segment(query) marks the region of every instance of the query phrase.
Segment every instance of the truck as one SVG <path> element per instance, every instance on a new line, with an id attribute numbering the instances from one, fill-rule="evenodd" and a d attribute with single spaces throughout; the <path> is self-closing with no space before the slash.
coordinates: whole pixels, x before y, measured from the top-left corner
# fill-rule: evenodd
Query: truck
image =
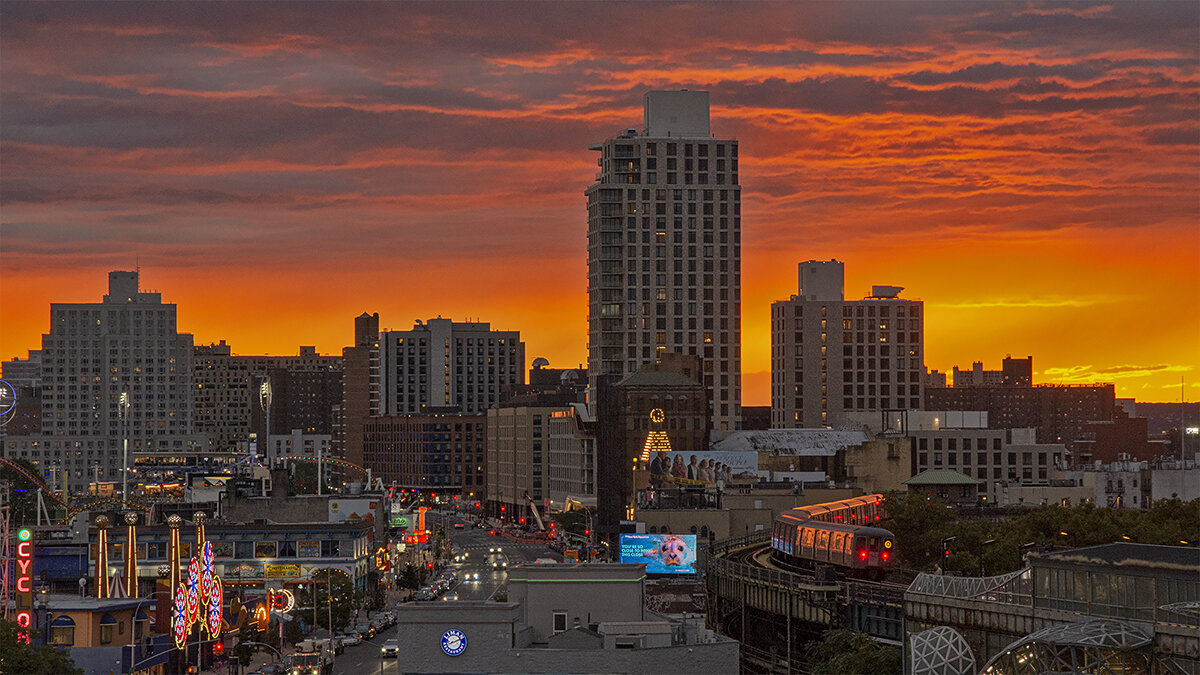
<path id="1" fill-rule="evenodd" d="M 334 651 L 328 639 L 306 639 L 296 644 L 296 650 L 291 659 L 291 667 L 288 671 L 289 675 L 332 675 L 334 663 Z"/>

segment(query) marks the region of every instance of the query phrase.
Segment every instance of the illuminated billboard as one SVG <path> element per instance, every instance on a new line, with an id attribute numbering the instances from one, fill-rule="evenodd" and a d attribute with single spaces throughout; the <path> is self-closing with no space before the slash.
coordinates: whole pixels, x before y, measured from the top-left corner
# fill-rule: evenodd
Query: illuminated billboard
<path id="1" fill-rule="evenodd" d="M 696 574 L 696 535 L 648 534 L 621 534 L 619 541 L 620 563 L 645 563 L 647 574 Z"/>

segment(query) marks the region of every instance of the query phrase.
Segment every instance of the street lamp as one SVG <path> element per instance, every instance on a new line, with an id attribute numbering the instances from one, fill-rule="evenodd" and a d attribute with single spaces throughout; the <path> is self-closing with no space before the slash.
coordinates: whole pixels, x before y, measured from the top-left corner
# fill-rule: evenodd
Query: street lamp
<path id="1" fill-rule="evenodd" d="M 128 473 L 129 467 L 128 457 L 129 427 L 129 418 L 130 398 L 128 390 L 121 392 L 118 404 L 118 414 L 121 422 L 122 432 L 123 458 L 122 485 L 122 499 L 129 500 L 127 488 Z"/>
<path id="2" fill-rule="evenodd" d="M 983 578 L 984 574 L 983 549 L 987 546 L 997 543 L 995 539 L 991 539 L 980 543 L 978 551 L 979 567 L 979 576 Z"/>
<path id="3" fill-rule="evenodd" d="M 270 449 L 270 417 L 272 398 L 272 389 L 269 378 L 265 378 L 260 385 L 259 394 L 260 405 L 265 412 L 266 427 L 264 437 L 264 442 L 266 446 L 266 455 L 270 458 L 272 457 Z"/>
<path id="4" fill-rule="evenodd" d="M 1073 533 L 1069 533 L 1065 531 L 1060 531 L 1057 535 L 1065 537 L 1070 537 L 1073 547 L 1078 547 L 1077 541 L 1077 537 Z"/>

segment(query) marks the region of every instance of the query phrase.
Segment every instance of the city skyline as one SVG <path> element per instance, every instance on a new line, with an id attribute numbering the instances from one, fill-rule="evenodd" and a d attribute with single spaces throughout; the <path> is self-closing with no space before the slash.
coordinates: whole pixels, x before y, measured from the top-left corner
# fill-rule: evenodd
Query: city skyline
<path id="1" fill-rule="evenodd" d="M 586 190 L 597 170 L 587 144 L 617 135 L 640 115 L 645 90 L 689 88 L 710 92 L 714 132 L 740 142 L 743 186 L 742 401 L 749 406 L 770 403 L 770 303 L 791 297 L 800 260 L 836 258 L 847 263 L 846 299 L 863 298 L 874 283 L 905 286 L 905 297 L 926 302 L 925 365 L 943 371 L 979 360 L 996 369 L 1004 354 L 1033 355 L 1037 383 L 1115 382 L 1118 396 L 1178 402 L 1181 376 L 1195 401 L 1197 301 L 1196 25 L 1194 3 L 1131 4 L 596 4 L 306 5 L 6 4 L 0 12 L 2 114 L 0 358 L 24 357 L 48 330 L 50 302 L 96 302 L 109 270 L 142 268 L 142 285 L 179 306 L 179 327 L 201 345 L 226 339 L 238 353 L 291 354 L 303 343 L 332 354 L 353 343 L 352 319 L 364 311 L 381 313 L 381 328 L 405 329 L 414 319 L 471 317 L 523 334 L 528 360 L 544 355 L 561 368 L 587 362 Z"/>

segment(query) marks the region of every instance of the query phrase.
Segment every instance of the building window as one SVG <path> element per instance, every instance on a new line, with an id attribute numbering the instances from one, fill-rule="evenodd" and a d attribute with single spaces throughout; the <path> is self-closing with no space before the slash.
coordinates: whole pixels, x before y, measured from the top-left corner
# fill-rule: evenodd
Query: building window
<path id="1" fill-rule="evenodd" d="M 567 612 L 563 611 L 555 611 L 553 614 L 553 634 L 558 634 L 567 630 Z"/>
<path id="2" fill-rule="evenodd" d="M 104 614 L 99 622 L 100 632 L 100 644 L 104 645 L 112 643 L 114 638 L 114 629 L 117 624 L 117 622 L 111 614 Z"/>
<path id="3" fill-rule="evenodd" d="M 50 643 L 54 645 L 70 646 L 74 646 L 74 639 L 75 623 L 69 616 L 59 616 L 52 621 L 50 628 Z"/>

